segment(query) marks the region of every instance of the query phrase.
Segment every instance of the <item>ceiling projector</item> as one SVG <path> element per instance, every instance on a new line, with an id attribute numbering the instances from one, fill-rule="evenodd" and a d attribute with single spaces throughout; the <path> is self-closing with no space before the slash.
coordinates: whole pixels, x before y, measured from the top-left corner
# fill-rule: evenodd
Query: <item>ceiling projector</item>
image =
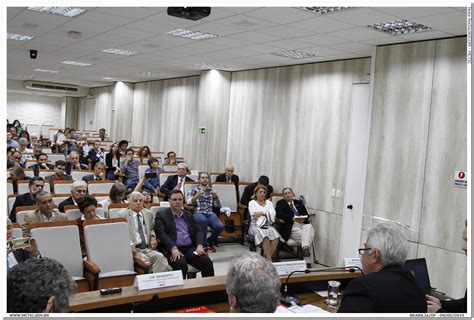
<path id="1" fill-rule="evenodd" d="M 167 14 L 174 17 L 186 19 L 195 21 L 206 17 L 210 15 L 211 11 L 211 7 L 168 7 L 167 10 Z"/>

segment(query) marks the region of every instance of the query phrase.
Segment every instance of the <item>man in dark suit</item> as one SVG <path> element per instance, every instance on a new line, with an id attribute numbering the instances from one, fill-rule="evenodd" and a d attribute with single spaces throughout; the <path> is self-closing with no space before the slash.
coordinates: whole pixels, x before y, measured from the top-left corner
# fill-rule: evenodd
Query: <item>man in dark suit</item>
<path id="1" fill-rule="evenodd" d="M 187 172 L 187 167 L 185 163 L 181 163 L 177 165 L 177 175 L 173 175 L 168 177 L 166 181 L 160 188 L 160 192 L 164 194 L 164 200 L 167 201 L 172 190 L 180 190 L 184 195 L 184 182 L 194 182 L 194 180 L 186 176 Z"/>
<path id="2" fill-rule="evenodd" d="M 201 271 L 203 277 L 207 277 L 214 276 L 214 271 L 213 264 L 205 252 L 203 246 L 205 239 L 205 233 L 197 227 L 192 217 L 191 213 L 183 209 L 184 199 L 183 193 L 179 190 L 172 190 L 169 195 L 170 208 L 157 212 L 155 220 L 155 233 L 158 237 L 163 248 L 163 252 L 174 270 L 181 270 L 185 279 L 188 267 L 188 263 Z"/>
<path id="3" fill-rule="evenodd" d="M 236 188 L 238 188 L 239 178 L 239 176 L 234 174 L 234 167 L 230 164 L 228 164 L 225 169 L 225 173 L 220 175 L 216 177 L 216 182 L 231 182 L 235 184 Z"/>
<path id="4" fill-rule="evenodd" d="M 43 191 L 44 187 L 44 179 L 41 177 L 33 177 L 29 182 L 29 192 L 17 197 L 16 198 L 11 211 L 9 217 L 12 222 L 16 222 L 16 208 L 22 206 L 31 206 L 36 205 L 36 196 L 38 193 Z"/>
<path id="5" fill-rule="evenodd" d="M 40 153 L 37 159 L 37 163 L 29 168 L 34 171 L 34 175 L 36 176 L 39 176 L 39 170 L 50 170 L 54 169 L 54 165 L 48 163 L 48 155 L 44 153 Z"/>
<path id="6" fill-rule="evenodd" d="M 96 141 L 94 141 L 93 147 L 88 153 L 88 160 L 89 158 L 92 162 L 92 166 L 95 167 L 95 165 L 99 162 L 104 162 L 105 160 L 105 156 L 104 151 L 101 147 L 100 149 L 100 143 L 97 139 Z"/>
<path id="7" fill-rule="evenodd" d="M 368 231 L 367 239 L 363 248 L 359 249 L 362 267 L 365 275 L 354 279 L 348 284 L 344 291 L 338 312 L 389 313 L 427 313 L 427 304 L 423 288 L 419 287 L 413 275 L 407 270 L 403 268 L 408 251 L 408 243 L 405 237 L 397 227 L 392 225 L 379 224 Z"/>
<path id="8" fill-rule="evenodd" d="M 69 160 L 70 161 L 66 162 L 66 172 L 69 176 L 73 170 L 75 171 L 88 170 L 88 166 L 79 162 L 79 155 L 76 151 L 72 151 L 69 155 Z"/>
<path id="9" fill-rule="evenodd" d="M 259 184 L 265 185 L 267 189 L 266 199 L 269 199 L 272 192 L 273 192 L 273 188 L 269 183 L 269 179 L 267 176 L 263 175 L 259 177 L 258 181 L 251 184 L 250 184 L 246 187 L 245 188 L 240 201 L 242 205 L 248 206 L 249 201 L 250 203 L 251 197 L 252 197 L 256 186 Z"/>
<path id="10" fill-rule="evenodd" d="M 72 181 L 72 177 L 69 175 L 65 174 L 66 168 L 66 162 L 63 160 L 57 160 L 55 163 L 55 168 L 54 166 L 55 173 L 51 175 L 46 176 L 45 178 L 45 182 L 48 182 L 50 186 L 51 192 L 51 193 L 55 193 L 54 188 L 55 182 L 58 181 L 65 181 L 69 180 Z"/>
<path id="11" fill-rule="evenodd" d="M 105 164 L 102 162 L 97 162 L 94 168 L 94 174 L 83 176 L 82 180 L 86 182 L 93 181 L 102 181 L 106 180 L 106 174 L 105 176 L 106 169 Z"/>
<path id="12" fill-rule="evenodd" d="M 58 205 L 58 210 L 63 213 L 65 213 L 65 207 L 67 206 L 74 205 L 78 205 L 78 200 L 87 194 L 87 184 L 85 181 L 79 180 L 74 182 L 71 186 L 71 196 L 63 201 Z"/>
<path id="13" fill-rule="evenodd" d="M 301 201 L 294 199 L 294 194 L 291 188 L 287 187 L 282 190 L 283 198 L 277 202 L 276 209 L 276 222 L 280 225 L 278 231 L 286 242 L 290 237 L 295 240 L 298 244 L 302 246 L 304 256 L 309 268 L 314 258 L 315 257 L 311 257 L 314 234 L 314 229 L 310 223 L 308 217 L 309 217 L 308 212 L 305 206 Z M 288 250 L 288 247 L 283 249 Z"/>

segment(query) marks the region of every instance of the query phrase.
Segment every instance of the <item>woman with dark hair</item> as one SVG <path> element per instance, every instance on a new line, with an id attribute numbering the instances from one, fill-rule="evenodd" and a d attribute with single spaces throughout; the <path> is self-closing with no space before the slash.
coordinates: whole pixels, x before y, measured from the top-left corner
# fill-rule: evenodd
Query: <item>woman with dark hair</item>
<path id="1" fill-rule="evenodd" d="M 159 174 L 163 171 L 162 170 L 158 164 L 158 159 L 152 157 L 148 159 L 148 166 L 150 167 L 145 170 L 145 176 L 144 187 L 150 189 L 154 193 L 157 191 L 160 186 Z M 147 178 L 147 174 L 153 174 L 153 177 L 151 177 Z M 155 178 L 155 174 L 156 172 L 156 176 Z"/>
<path id="2" fill-rule="evenodd" d="M 22 132 L 23 132 L 24 128 L 21 125 L 20 121 L 16 119 L 15 121 L 14 119 L 13 125 L 16 129 L 18 137 L 20 137 Z"/>
<path id="3" fill-rule="evenodd" d="M 126 203 L 126 188 L 124 184 L 120 182 L 115 182 L 113 186 L 111 188 L 109 194 L 109 198 L 102 201 L 100 203 L 106 214 L 106 217 L 108 217 L 108 208 L 110 204 L 121 204 Z"/>
<path id="4" fill-rule="evenodd" d="M 147 209 L 150 209 L 151 205 L 152 204 L 154 199 L 153 192 L 152 190 L 145 188 L 143 188 L 141 192 L 143 196 L 143 207 Z"/>
<path id="5" fill-rule="evenodd" d="M 121 155 L 119 151 L 119 146 L 117 143 L 113 143 L 110 147 L 109 152 L 106 156 L 105 159 L 107 176 L 107 180 L 118 180 L 118 179 L 120 175 L 120 157 Z"/>
<path id="6" fill-rule="evenodd" d="M 144 163 L 145 160 L 151 157 L 151 152 L 148 146 L 142 146 L 138 151 L 138 155 L 140 162 L 140 163 Z"/>
<path id="7" fill-rule="evenodd" d="M 79 210 L 83 214 L 76 221 L 79 231 L 81 249 L 83 257 L 87 255 L 86 251 L 84 235 L 83 223 L 87 220 L 91 220 L 102 219 L 101 217 L 96 215 L 97 201 L 95 198 L 89 195 L 85 195 L 77 200 Z"/>
<path id="8" fill-rule="evenodd" d="M 124 156 L 126 155 L 126 151 L 128 147 L 128 141 L 126 140 L 121 140 L 118 144 L 120 154 L 122 155 L 120 156 Z"/>
<path id="9" fill-rule="evenodd" d="M 20 138 L 24 137 L 25 138 L 29 141 L 27 142 L 30 142 L 30 135 L 28 131 L 27 130 L 23 130 L 20 135 Z"/>
<path id="10" fill-rule="evenodd" d="M 15 194 L 18 194 L 18 181 L 25 180 L 30 180 L 31 178 L 26 176 L 23 168 L 16 166 L 15 166 L 10 169 L 9 170 L 10 176 L 7 180 L 7 181 L 11 181 L 13 186 L 13 190 Z"/>

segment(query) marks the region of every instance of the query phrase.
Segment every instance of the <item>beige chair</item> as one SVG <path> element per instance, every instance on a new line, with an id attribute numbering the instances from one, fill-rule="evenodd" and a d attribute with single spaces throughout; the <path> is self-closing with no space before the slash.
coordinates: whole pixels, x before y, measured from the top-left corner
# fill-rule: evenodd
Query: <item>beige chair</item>
<path id="1" fill-rule="evenodd" d="M 95 290 L 105 288 L 131 286 L 137 273 L 146 273 L 150 265 L 137 256 L 133 257 L 131 247 L 129 229 L 126 219 L 122 218 L 118 219 L 112 219 L 90 220 L 84 222 L 84 234 L 88 260 L 84 261 L 85 267 L 85 276 L 89 282 L 89 286 Z"/>
<path id="2" fill-rule="evenodd" d="M 162 166 L 164 171 L 167 172 L 176 172 L 177 170 L 177 165 L 175 164 L 165 164 Z M 160 181 L 161 183 L 161 178 Z"/>
<path id="3" fill-rule="evenodd" d="M 108 217 L 111 218 L 117 218 L 118 216 L 118 212 L 125 208 L 127 208 L 130 206 L 127 204 L 110 204 L 108 208 Z"/>
<path id="4" fill-rule="evenodd" d="M 238 187 L 238 200 L 240 203 L 240 200 L 246 187 L 250 184 L 252 183 L 250 182 L 239 182 Z"/>
<path id="5" fill-rule="evenodd" d="M 64 162 L 65 158 L 65 155 L 63 154 L 52 154 L 48 156 L 48 161 L 54 164 L 55 162 L 59 160 L 63 160 Z"/>
<path id="6" fill-rule="evenodd" d="M 49 170 L 41 169 L 43 170 L 39 170 L 39 177 L 45 178 L 45 177 L 53 174 L 56 172 L 53 169 Z"/>
<path id="7" fill-rule="evenodd" d="M 185 182 L 184 185 L 183 191 L 184 193 L 185 201 L 186 203 L 188 193 L 193 187 L 199 185 L 199 183 L 195 182 Z"/>
<path id="8" fill-rule="evenodd" d="M 139 164 L 138 168 L 139 180 L 140 180 L 144 177 L 146 169 L 149 168 L 148 164 Z"/>
<path id="9" fill-rule="evenodd" d="M 33 178 L 34 176 L 34 170 L 29 169 L 25 169 L 24 172 L 25 172 L 25 176 L 28 177 Z"/>
<path id="10" fill-rule="evenodd" d="M 12 237 L 13 239 L 20 238 L 23 236 L 21 228 L 21 225 L 18 223 L 12 223 Z"/>
<path id="11" fill-rule="evenodd" d="M 283 194 L 281 193 L 274 192 L 269 196 L 271 197 L 270 201 L 271 199 L 274 208 L 276 208 L 277 202 L 282 199 L 283 199 Z"/>
<path id="12" fill-rule="evenodd" d="M 8 213 L 10 213 L 13 207 L 13 205 L 16 199 L 16 197 L 22 195 L 20 194 L 12 194 L 14 195 L 9 195 L 7 199 L 8 199 Z"/>
<path id="13" fill-rule="evenodd" d="M 65 206 L 64 210 L 68 220 L 77 220 L 80 216 L 81 218 L 82 214 L 79 209 L 78 206 L 74 205 L 67 205 L 69 206 Z M 101 207 L 97 207 L 96 210 L 96 215 L 101 217 L 104 218 L 105 218 L 105 213 L 103 208 Z"/>
<path id="14" fill-rule="evenodd" d="M 19 180 L 17 184 L 18 188 L 18 194 L 22 194 L 30 192 L 29 191 L 29 180 Z M 49 182 L 46 182 L 45 181 L 43 190 L 47 192 L 50 192 L 50 187 Z"/>
<path id="15" fill-rule="evenodd" d="M 217 173 L 213 172 L 215 173 L 210 173 L 210 181 L 211 183 L 215 183 L 216 181 L 217 176 L 221 175 L 221 173 Z"/>
<path id="16" fill-rule="evenodd" d="M 7 196 L 12 195 L 14 194 L 13 185 L 14 184 L 10 181 L 7 181 Z"/>
<path id="17" fill-rule="evenodd" d="M 71 191 L 71 187 L 74 181 L 70 180 L 65 180 L 67 181 L 55 181 L 54 184 L 54 189 L 55 193 L 59 194 L 63 194 L 70 193 Z"/>
<path id="18" fill-rule="evenodd" d="M 82 179 L 84 176 L 94 174 L 94 171 L 92 170 L 82 170 L 80 171 L 71 171 L 71 175 L 74 182 L 75 181 L 82 180 Z"/>
<path id="19" fill-rule="evenodd" d="M 56 206 L 59 206 L 59 204 L 71 196 L 71 194 L 69 193 L 60 194 L 56 193 L 57 194 L 53 194 L 53 201 Z"/>
<path id="20" fill-rule="evenodd" d="M 31 233 L 32 237 L 36 240 L 37 245 L 42 257 L 46 257 L 54 259 L 61 263 L 67 270 L 69 274 L 77 284 L 76 292 L 80 292 L 89 291 L 89 284 L 84 275 L 84 270 L 80 244 L 78 227 L 74 221 L 55 221 L 53 222 L 34 223 L 30 225 Z"/>
<path id="21" fill-rule="evenodd" d="M 224 225 L 224 230 L 221 234 L 222 237 L 236 238 L 237 241 L 241 242 L 242 236 L 243 215 L 239 212 L 238 208 L 237 195 L 234 183 L 220 182 L 216 182 L 212 184 L 213 191 L 214 189 L 219 197 L 222 207 L 227 207 L 231 209 L 231 214 L 229 218 L 224 214 L 219 215 L 220 219 Z"/>
<path id="22" fill-rule="evenodd" d="M 24 224 L 25 220 L 25 217 L 28 212 L 36 210 L 38 207 L 35 205 L 31 206 L 20 206 L 16 207 L 16 220 L 20 225 Z"/>
<path id="23" fill-rule="evenodd" d="M 100 202 L 104 200 L 109 198 L 109 194 L 107 193 L 95 193 L 90 195 L 92 196 L 98 201 L 96 202 Z"/>
<path id="24" fill-rule="evenodd" d="M 90 194 L 99 193 L 109 193 L 112 186 L 114 185 L 115 181 L 91 181 L 89 182 L 88 183 L 88 191 Z"/>

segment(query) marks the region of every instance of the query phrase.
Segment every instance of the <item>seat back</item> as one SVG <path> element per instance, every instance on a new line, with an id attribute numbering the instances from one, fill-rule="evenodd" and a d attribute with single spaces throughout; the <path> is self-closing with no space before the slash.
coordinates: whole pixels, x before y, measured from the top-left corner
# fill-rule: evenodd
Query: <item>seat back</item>
<path id="1" fill-rule="evenodd" d="M 25 172 L 25 176 L 28 177 L 33 178 L 34 176 L 34 170 L 29 169 L 25 169 L 24 172 Z"/>
<path id="2" fill-rule="evenodd" d="M 283 194 L 281 193 L 277 193 L 273 192 L 275 193 L 271 193 L 271 200 L 274 207 L 275 209 L 276 207 L 276 205 L 279 200 L 283 199 Z"/>
<path id="3" fill-rule="evenodd" d="M 22 194 L 30 192 L 29 191 L 28 184 L 29 186 L 29 180 L 19 180 L 17 184 L 18 188 L 18 194 Z M 50 186 L 48 182 L 46 182 L 45 181 L 43 190 L 47 192 L 50 192 Z"/>
<path id="4" fill-rule="evenodd" d="M 71 187 L 74 181 L 70 180 L 66 181 L 55 181 L 54 185 L 54 189 L 55 193 L 59 194 L 63 194 L 70 193 L 71 191 Z"/>
<path id="5" fill-rule="evenodd" d="M 44 178 L 47 176 L 54 174 L 55 172 L 52 168 L 51 170 L 41 169 L 43 170 L 39 170 L 39 172 L 38 176 Z"/>
<path id="6" fill-rule="evenodd" d="M 162 166 L 164 171 L 167 172 L 176 172 L 177 170 L 177 165 L 175 164 L 165 164 Z M 161 182 L 161 179 L 160 180 Z"/>
<path id="7" fill-rule="evenodd" d="M 79 209 L 78 206 L 74 205 L 69 205 L 71 206 L 65 206 L 64 210 L 68 220 L 77 220 L 80 216 L 81 218 L 82 214 Z M 104 218 L 105 218 L 105 212 L 103 208 L 101 207 L 97 207 L 96 210 L 96 215 L 101 217 Z"/>
<path id="8" fill-rule="evenodd" d="M 217 182 L 212 184 L 212 188 L 215 190 L 219 197 L 221 204 L 222 207 L 228 207 L 230 208 L 232 212 L 237 212 L 238 208 L 237 195 L 234 183 L 221 182 Z"/>
<path id="9" fill-rule="evenodd" d="M 71 194 L 69 193 L 64 193 L 62 194 L 56 193 L 54 194 L 53 195 L 53 201 L 56 206 L 57 206 L 62 202 L 71 196 Z"/>
<path id="10" fill-rule="evenodd" d="M 7 184 L 7 196 L 12 195 L 14 194 L 13 185 L 11 181 L 8 181 Z"/>
<path id="11" fill-rule="evenodd" d="M 187 174 L 186 176 L 194 181 L 198 181 L 199 177 L 199 174 L 197 173 L 190 173 L 192 174 Z"/>
<path id="12" fill-rule="evenodd" d="M 22 206 L 16 207 L 16 217 L 17 223 L 22 224 L 24 224 L 25 220 L 25 217 L 27 213 L 35 210 L 38 208 L 35 204 L 34 206 Z"/>
<path id="13" fill-rule="evenodd" d="M 95 172 L 92 170 L 83 170 L 79 171 L 71 171 L 71 174 L 73 181 L 82 180 L 82 179 L 84 176 L 93 174 Z"/>
<path id="14" fill-rule="evenodd" d="M 8 213 L 10 213 L 13 207 L 13 205 L 15 201 L 17 196 L 20 196 L 20 194 L 16 194 L 8 196 Z"/>
<path id="15" fill-rule="evenodd" d="M 139 180 L 140 180 L 144 177 L 146 169 L 150 167 L 146 164 L 139 164 L 138 167 Z"/>
<path id="16" fill-rule="evenodd" d="M 26 160 L 25 163 L 25 168 L 29 168 L 35 165 L 38 162 L 35 160 Z"/>
<path id="17" fill-rule="evenodd" d="M 210 173 L 210 181 L 211 183 L 215 183 L 216 181 L 217 176 L 218 176 L 222 173 Z"/>
<path id="18" fill-rule="evenodd" d="M 22 235 L 21 225 L 18 223 L 12 223 L 12 237 L 13 239 L 20 238 L 24 235 Z"/>
<path id="19" fill-rule="evenodd" d="M 84 233 L 88 259 L 97 264 L 101 270 L 101 274 L 116 271 L 129 271 L 134 272 L 134 265 L 131 248 L 129 230 L 126 219 L 104 219 L 102 220 L 92 220 L 84 222 Z"/>
<path id="20" fill-rule="evenodd" d="M 109 194 L 107 193 L 95 193 L 90 195 L 92 196 L 98 201 L 96 202 L 100 202 L 104 200 L 109 198 Z"/>
<path id="21" fill-rule="evenodd" d="M 169 176 L 176 175 L 177 175 L 177 172 L 161 172 L 159 175 L 160 179 L 158 180 L 160 180 L 160 184 L 163 185 L 165 183 Z"/>
<path id="22" fill-rule="evenodd" d="M 88 190 L 89 194 L 98 193 L 109 193 L 111 188 L 114 184 L 116 182 L 112 181 L 103 181 L 105 182 L 99 181 L 91 181 L 89 182 L 88 183 Z"/>
<path id="23" fill-rule="evenodd" d="M 243 194 L 246 187 L 250 184 L 252 183 L 250 182 L 239 182 L 238 187 L 238 200 L 240 203 L 240 200 Z"/>
<path id="24" fill-rule="evenodd" d="M 130 206 L 127 204 L 110 204 L 108 208 L 108 214 L 109 218 L 117 218 L 118 216 L 118 212 L 125 208 L 127 208 Z"/>
<path id="25" fill-rule="evenodd" d="M 83 266 L 79 235 L 78 226 L 72 221 L 74 225 L 56 226 L 54 222 L 50 222 L 42 224 L 31 224 L 31 235 L 36 241 L 42 256 L 54 259 L 64 265 L 70 276 L 83 278 Z"/>
<path id="26" fill-rule="evenodd" d="M 50 162 L 54 164 L 56 162 L 54 161 L 63 160 L 64 162 L 65 158 L 65 155 L 63 154 L 52 154 L 48 156 L 49 163 Z"/>

